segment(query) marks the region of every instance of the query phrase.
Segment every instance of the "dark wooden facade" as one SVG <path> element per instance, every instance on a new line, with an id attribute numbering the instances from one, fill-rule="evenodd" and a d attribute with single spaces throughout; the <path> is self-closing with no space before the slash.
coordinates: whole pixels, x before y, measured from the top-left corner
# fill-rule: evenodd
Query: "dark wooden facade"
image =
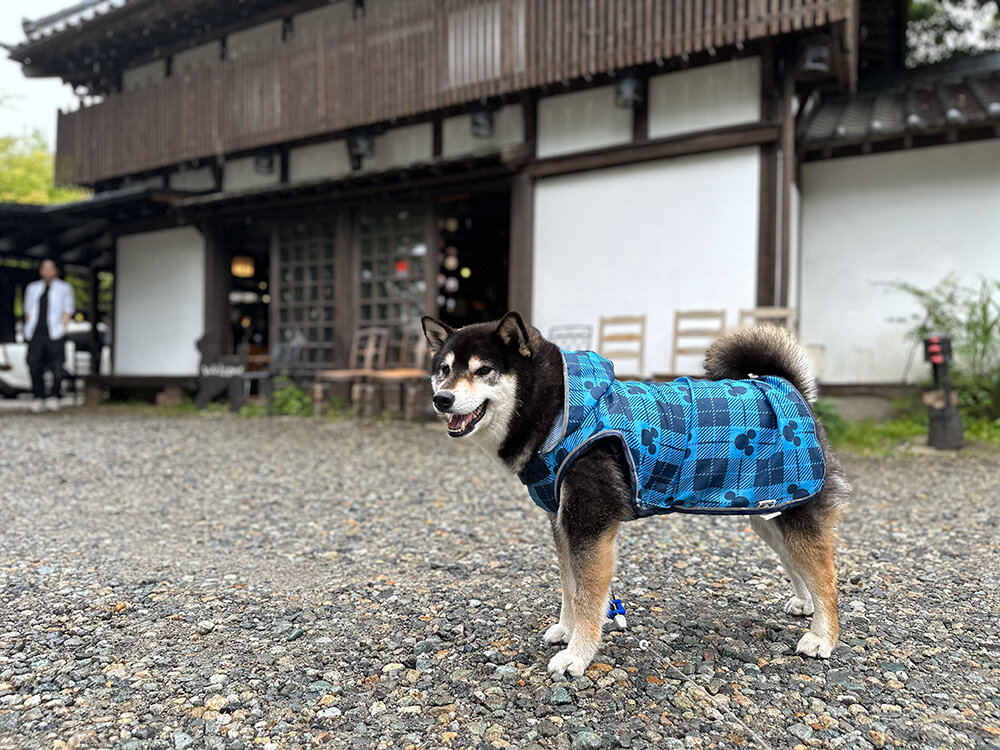
<path id="1" fill-rule="evenodd" d="M 59 116 L 56 176 L 61 183 L 92 185 L 183 163 L 337 134 L 359 126 L 388 122 L 550 85 L 606 75 L 620 70 L 830 25 L 848 30 L 839 36 L 845 72 L 855 70 L 851 28 L 857 23 L 856 0 L 440 0 L 417 3 L 391 16 L 360 17 L 344 27 L 299 30 L 274 48 L 177 76 L 135 91 L 110 94 L 101 102 Z"/>

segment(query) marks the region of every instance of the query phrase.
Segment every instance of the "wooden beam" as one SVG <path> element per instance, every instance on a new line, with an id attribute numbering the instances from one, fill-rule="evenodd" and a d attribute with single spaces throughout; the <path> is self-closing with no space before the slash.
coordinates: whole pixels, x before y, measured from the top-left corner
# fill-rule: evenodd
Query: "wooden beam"
<path id="1" fill-rule="evenodd" d="M 760 122 L 749 125 L 743 125 L 654 140 L 639 144 L 631 144 L 536 160 L 526 165 L 525 172 L 533 177 L 545 177 L 622 165 L 637 162 L 677 157 L 736 148 L 774 143 L 778 140 L 780 129 L 778 125 Z"/>
<path id="2" fill-rule="evenodd" d="M 526 321 L 530 321 L 532 314 L 534 203 L 534 181 L 528 173 L 521 173 L 514 178 L 511 193 L 511 205 L 508 290 L 508 309 L 518 311 Z"/>

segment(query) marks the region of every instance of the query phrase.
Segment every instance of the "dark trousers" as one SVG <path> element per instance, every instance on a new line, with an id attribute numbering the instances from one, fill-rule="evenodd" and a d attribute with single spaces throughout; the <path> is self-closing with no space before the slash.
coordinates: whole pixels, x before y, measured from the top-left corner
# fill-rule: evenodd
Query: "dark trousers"
<path id="1" fill-rule="evenodd" d="M 54 341 L 45 337 L 36 335 L 29 343 L 27 355 L 27 362 L 31 376 L 33 393 L 35 398 L 45 398 L 50 396 L 59 397 L 63 375 L 63 368 L 65 356 L 65 337 Z M 45 379 L 44 375 L 46 370 L 51 371 L 53 378 L 52 393 L 46 393 Z"/>

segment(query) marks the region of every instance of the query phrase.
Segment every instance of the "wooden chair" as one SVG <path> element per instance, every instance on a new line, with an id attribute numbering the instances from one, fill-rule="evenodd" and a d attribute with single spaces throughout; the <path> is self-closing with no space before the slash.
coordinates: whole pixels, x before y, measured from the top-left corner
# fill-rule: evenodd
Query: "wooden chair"
<path id="1" fill-rule="evenodd" d="M 792 308 L 784 307 L 757 307 L 759 308 L 741 310 L 739 317 L 739 327 L 743 328 L 758 325 L 772 325 L 794 331 L 796 326 L 796 319 L 795 312 Z"/>
<path id="2" fill-rule="evenodd" d="M 598 342 L 598 354 L 616 362 L 623 360 L 635 360 L 638 366 L 636 375 L 616 375 L 621 380 L 641 378 L 644 371 L 644 352 L 646 321 L 646 315 L 635 316 L 612 316 L 600 318 Z"/>
<path id="3" fill-rule="evenodd" d="M 399 407 L 404 419 L 413 419 L 418 411 L 419 398 L 425 383 L 429 381 L 429 374 L 427 368 L 427 357 L 428 351 L 422 327 L 418 324 L 405 326 L 401 331 L 398 356 L 396 366 L 378 371 L 371 376 L 373 383 L 382 386 L 399 386 Z"/>
<path id="4" fill-rule="evenodd" d="M 385 328 L 370 327 L 358 329 L 353 336 L 348 364 L 348 368 L 320 371 L 315 374 L 313 397 L 316 417 L 320 415 L 326 385 L 342 383 L 351 383 L 350 394 L 353 411 L 358 414 L 372 402 L 375 390 L 370 381 L 373 375 L 384 366 L 389 337 L 389 330 Z"/>
<path id="5" fill-rule="evenodd" d="M 696 311 L 676 311 L 672 343 L 671 376 L 676 377 L 681 372 L 678 366 L 678 358 L 682 356 L 703 356 L 713 341 L 725 333 L 725 310 L 698 310 Z M 696 343 L 688 343 L 691 339 Z"/>
<path id="6" fill-rule="evenodd" d="M 580 351 L 591 350 L 593 335 L 593 327 L 589 325 L 579 324 L 554 325 L 549 329 L 548 338 L 551 342 L 568 351 Z"/>

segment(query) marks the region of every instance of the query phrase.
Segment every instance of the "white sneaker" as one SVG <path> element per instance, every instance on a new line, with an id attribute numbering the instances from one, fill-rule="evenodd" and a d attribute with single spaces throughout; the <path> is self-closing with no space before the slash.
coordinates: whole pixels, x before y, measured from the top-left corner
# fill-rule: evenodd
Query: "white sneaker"
<path id="1" fill-rule="evenodd" d="M 60 409 L 60 403 L 59 398 L 51 397 L 45 400 L 45 407 L 48 411 L 53 412 L 58 412 Z"/>
<path id="2" fill-rule="evenodd" d="M 42 399 L 35 399 L 31 402 L 30 411 L 33 413 L 42 413 L 45 409 L 45 401 Z"/>

